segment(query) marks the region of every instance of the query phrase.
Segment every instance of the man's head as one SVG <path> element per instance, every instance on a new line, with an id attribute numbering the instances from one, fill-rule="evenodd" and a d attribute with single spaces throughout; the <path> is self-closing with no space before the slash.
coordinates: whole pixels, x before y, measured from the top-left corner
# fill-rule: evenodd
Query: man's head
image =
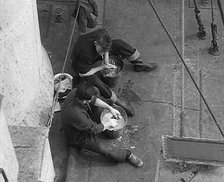
<path id="1" fill-rule="evenodd" d="M 84 82 L 79 85 L 76 91 L 76 97 L 80 100 L 91 100 L 92 96 L 100 97 L 98 96 L 100 96 L 100 92 L 98 88 L 90 85 L 89 82 L 84 81 Z"/>
<path id="2" fill-rule="evenodd" d="M 105 52 L 109 51 L 110 47 L 111 47 L 112 41 L 110 35 L 106 29 L 99 29 L 98 32 L 97 38 L 94 43 L 95 43 L 96 49 L 99 54 L 105 53 Z"/>

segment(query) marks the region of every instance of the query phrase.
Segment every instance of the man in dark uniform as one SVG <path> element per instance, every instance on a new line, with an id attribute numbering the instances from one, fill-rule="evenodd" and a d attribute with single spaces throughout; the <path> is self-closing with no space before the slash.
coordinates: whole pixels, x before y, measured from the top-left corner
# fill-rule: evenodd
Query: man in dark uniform
<path id="1" fill-rule="evenodd" d="M 94 152 L 98 153 L 116 162 L 121 162 L 128 161 L 135 166 L 138 167 L 142 166 L 143 164 L 142 160 L 133 154 L 130 150 L 117 148 L 113 149 L 109 149 L 103 145 L 103 142 L 99 140 L 98 134 L 102 132 L 110 127 L 117 127 L 117 122 L 113 120 L 110 120 L 103 124 L 98 120 L 93 119 L 97 114 L 93 111 L 95 106 L 97 108 L 99 107 L 108 109 L 116 118 L 121 114 L 115 109 L 99 98 L 99 93 L 97 91 L 98 89 L 93 87 L 86 82 L 79 86 L 75 92 L 75 88 L 68 94 L 61 108 L 62 127 L 68 142 L 72 146 L 88 150 Z"/>
<path id="2" fill-rule="evenodd" d="M 131 105 L 126 103 L 118 97 L 111 90 L 99 77 L 98 74 L 99 71 L 106 68 L 111 69 L 117 68 L 115 66 L 109 63 L 109 54 L 119 56 L 127 60 L 134 65 L 134 70 L 137 72 L 144 71 L 148 72 L 153 70 L 157 68 L 157 64 L 153 63 L 143 64 L 142 60 L 140 60 L 140 54 L 137 49 L 132 48 L 129 44 L 120 39 L 112 40 L 108 32 L 104 29 L 100 29 L 84 35 L 81 35 L 77 41 L 73 49 L 72 58 L 71 56 L 73 68 L 78 75 L 81 79 L 79 80 L 84 80 L 86 79 L 91 80 L 92 84 L 97 87 L 100 91 L 102 96 L 108 99 L 110 99 L 118 105 L 122 107 L 130 117 L 134 115 L 134 110 Z M 98 61 L 102 61 L 100 65 L 94 67 L 93 65 Z"/>

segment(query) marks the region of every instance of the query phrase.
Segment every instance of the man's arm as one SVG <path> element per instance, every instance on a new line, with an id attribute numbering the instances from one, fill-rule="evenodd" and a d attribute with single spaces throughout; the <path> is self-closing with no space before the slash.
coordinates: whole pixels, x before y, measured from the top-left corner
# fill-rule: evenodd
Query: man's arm
<path id="1" fill-rule="evenodd" d="M 116 120 L 110 120 L 104 123 L 100 123 L 98 124 L 91 119 L 87 112 L 83 111 L 84 112 L 73 113 L 73 120 L 77 122 L 72 123 L 74 127 L 81 131 L 90 131 L 90 132 L 95 134 L 100 133 L 105 130 L 112 127 L 116 127 L 118 123 L 117 124 Z M 93 104 L 96 106 L 108 109 L 115 117 L 119 117 L 120 116 L 120 112 L 110 106 L 103 101 L 99 99 L 95 96 L 92 96 L 91 100 L 87 101 L 91 104 Z"/>
<path id="2" fill-rule="evenodd" d="M 119 118 L 120 118 L 121 115 L 120 112 L 109 105 L 105 102 L 98 98 L 96 98 L 94 105 L 99 107 L 107 109 L 112 113 L 114 117 Z"/>
<path id="3" fill-rule="evenodd" d="M 116 68 L 116 66 L 109 63 L 107 64 L 102 63 L 102 64 L 96 67 L 91 68 L 88 72 L 83 74 L 81 73 L 79 73 L 79 76 L 82 77 L 90 76 L 101 70 L 105 68 L 112 69 Z"/>
<path id="4" fill-rule="evenodd" d="M 89 4 L 92 6 L 93 10 L 93 14 L 98 17 L 98 8 L 97 3 L 93 0 L 89 0 Z"/>
<path id="5" fill-rule="evenodd" d="M 105 66 L 102 64 L 96 67 L 91 68 L 89 71 L 83 74 L 81 73 L 79 73 L 79 76 L 82 77 L 90 76 L 103 69 L 104 69 Z"/>

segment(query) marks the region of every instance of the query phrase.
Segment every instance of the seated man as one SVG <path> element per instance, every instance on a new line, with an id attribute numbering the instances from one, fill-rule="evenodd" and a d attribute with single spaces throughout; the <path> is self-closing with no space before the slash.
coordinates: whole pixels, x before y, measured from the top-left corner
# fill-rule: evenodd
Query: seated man
<path id="1" fill-rule="evenodd" d="M 97 135 L 110 127 L 116 127 L 117 125 L 116 120 L 110 120 L 103 125 L 98 119 L 98 122 L 93 121 L 93 116 L 96 113 L 93 111 L 93 107 L 99 107 L 108 109 L 116 118 L 121 114 L 115 109 L 97 97 L 98 94 L 97 89 L 91 86 L 87 82 L 81 86 L 77 88 L 76 93 L 74 89 L 70 92 L 62 105 L 61 110 L 62 127 L 68 142 L 72 146 L 79 148 L 86 149 L 93 152 L 98 153 L 116 162 L 121 162 L 128 161 L 135 166 L 138 167 L 142 166 L 143 164 L 142 160 L 135 156 L 130 150 L 117 148 L 113 149 L 109 149 L 103 146 L 103 143 L 99 139 Z"/>
<path id="2" fill-rule="evenodd" d="M 137 49 L 132 48 L 129 44 L 119 39 L 115 40 L 111 40 L 109 33 L 104 29 L 100 29 L 84 35 L 81 35 L 74 46 L 71 59 L 72 59 L 72 66 L 74 70 L 78 75 L 81 81 L 85 79 L 91 80 L 92 84 L 99 89 L 102 96 L 107 99 L 111 98 L 115 103 L 123 108 L 129 116 L 134 116 L 134 110 L 131 105 L 126 103 L 116 96 L 102 80 L 98 77 L 97 72 L 105 68 L 115 68 L 115 66 L 109 63 L 109 54 L 119 56 L 127 60 L 134 65 L 134 69 L 136 72 L 143 71 L 147 71 L 145 72 L 151 71 L 157 68 L 157 63 L 152 63 L 144 64 L 140 58 L 140 54 Z M 92 66 L 99 61 L 103 62 L 98 66 Z"/>

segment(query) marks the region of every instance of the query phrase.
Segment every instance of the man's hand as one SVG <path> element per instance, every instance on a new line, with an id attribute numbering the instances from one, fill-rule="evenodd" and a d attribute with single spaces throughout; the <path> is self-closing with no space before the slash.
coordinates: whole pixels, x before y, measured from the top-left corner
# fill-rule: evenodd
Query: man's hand
<path id="1" fill-rule="evenodd" d="M 117 68 L 118 67 L 114 65 L 109 63 L 105 64 L 105 63 L 102 59 L 102 62 L 100 66 L 101 70 L 104 69 L 111 69 L 109 70 L 113 69 L 112 70 Z"/>
<path id="2" fill-rule="evenodd" d="M 118 121 L 115 119 L 111 119 L 107 120 L 105 123 L 101 123 L 104 125 L 104 131 L 106 129 L 110 129 L 114 128 L 118 125 Z"/>
<path id="3" fill-rule="evenodd" d="M 112 107 L 110 109 L 111 114 L 117 119 L 120 119 L 121 117 L 121 116 L 120 112 Z"/>
<path id="4" fill-rule="evenodd" d="M 109 64 L 104 64 L 104 68 L 111 69 L 116 69 L 118 67 L 112 64 L 108 63 Z"/>
<path id="5" fill-rule="evenodd" d="M 118 67 L 110 63 L 109 54 L 109 52 L 105 52 L 103 58 L 104 56 L 104 60 L 105 68 L 110 69 L 115 69 Z"/>

